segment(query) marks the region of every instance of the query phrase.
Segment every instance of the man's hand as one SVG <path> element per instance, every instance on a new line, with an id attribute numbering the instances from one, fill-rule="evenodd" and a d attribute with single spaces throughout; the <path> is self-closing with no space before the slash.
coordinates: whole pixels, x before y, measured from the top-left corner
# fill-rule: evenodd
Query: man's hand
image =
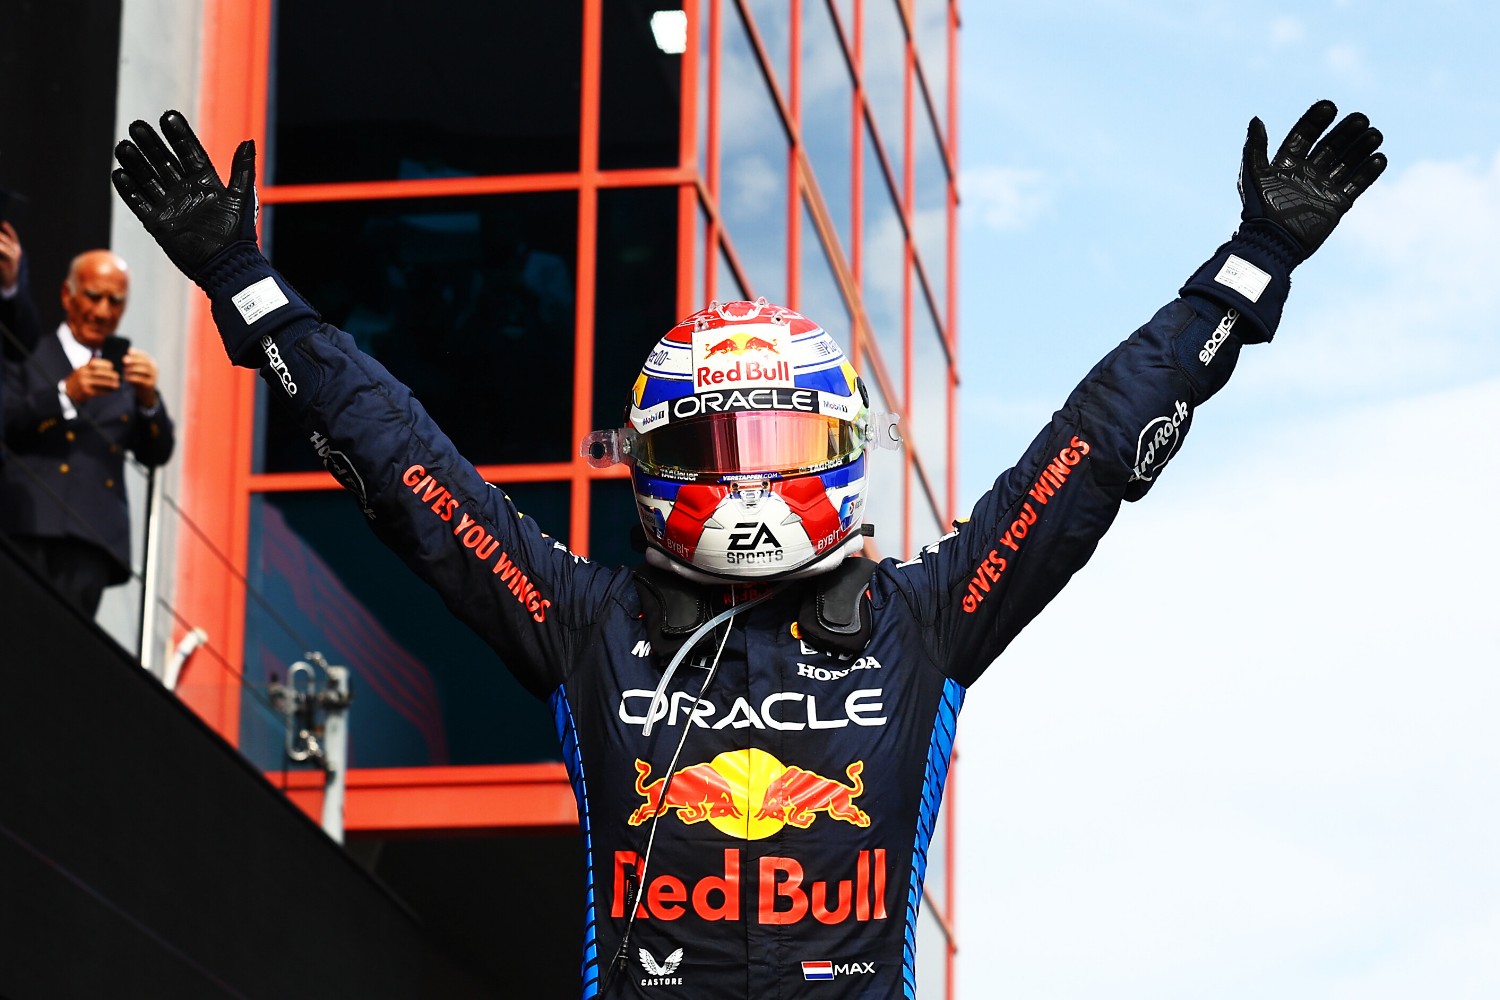
<path id="1" fill-rule="evenodd" d="M 23 251 L 17 232 L 9 221 L 0 221 L 0 289 L 8 293 L 17 285 Z"/>
<path id="2" fill-rule="evenodd" d="M 157 382 L 158 378 L 158 368 L 153 358 L 148 353 L 132 346 L 126 353 L 123 360 L 124 382 L 134 388 L 137 404 L 140 408 L 148 410 L 158 404 Z"/>
<path id="3" fill-rule="evenodd" d="M 119 375 L 113 364 L 106 359 L 95 357 L 73 371 L 63 382 L 63 390 L 75 405 L 80 405 L 94 398 L 108 394 L 119 388 L 121 384 Z"/>
<path id="4" fill-rule="evenodd" d="M 195 134 L 180 111 L 167 111 L 161 118 L 161 133 L 166 142 L 145 122 L 137 119 L 129 128 L 131 139 L 120 141 L 114 152 L 121 166 L 110 175 L 118 193 L 179 269 L 198 282 L 208 263 L 225 249 L 240 243 L 256 244 L 255 153 L 253 139 L 241 142 L 233 158 L 229 185 L 225 187 Z"/>
<path id="5" fill-rule="evenodd" d="M 1362 113 L 1351 113 L 1318 142 L 1318 138 L 1336 118 L 1337 110 L 1333 102 L 1325 100 L 1314 104 L 1295 124 L 1271 161 L 1267 157 L 1267 134 L 1263 122 L 1256 116 L 1249 124 L 1239 179 L 1244 223 L 1267 222 L 1275 224 L 1299 246 L 1303 261 L 1318 249 L 1356 199 L 1386 169 L 1386 155 L 1376 152 L 1384 137 Z"/>

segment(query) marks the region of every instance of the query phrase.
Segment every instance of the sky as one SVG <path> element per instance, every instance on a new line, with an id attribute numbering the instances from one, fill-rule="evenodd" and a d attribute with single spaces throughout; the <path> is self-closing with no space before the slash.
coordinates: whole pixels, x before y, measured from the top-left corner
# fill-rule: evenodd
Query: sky
<path id="1" fill-rule="evenodd" d="M 1127 506 L 1089 565 L 971 689 L 961 720 L 952 801 L 958 836 L 959 996 L 987 1000 L 1500 997 L 1500 705 L 1496 424 L 1500 414 L 1500 282 L 1495 274 L 1500 223 L 1500 6 L 1463 0 L 1273 4 L 1100 0 L 1056 5 L 970 0 L 961 6 L 961 508 L 966 510 L 1021 451 L 1091 364 L 1153 314 L 1235 228 L 1240 207 L 1234 184 L 1248 119 L 1261 116 L 1275 145 L 1316 99 L 1366 113 L 1385 134 L 1390 166 L 1314 258 L 1299 268 L 1275 343 L 1245 349 L 1229 387 L 1200 409 L 1182 449 L 1145 501 Z"/>

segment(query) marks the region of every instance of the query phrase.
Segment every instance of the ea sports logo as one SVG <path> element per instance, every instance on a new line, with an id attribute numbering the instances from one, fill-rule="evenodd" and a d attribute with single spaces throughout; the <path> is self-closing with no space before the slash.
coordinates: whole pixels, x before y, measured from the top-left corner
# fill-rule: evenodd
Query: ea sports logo
<path id="1" fill-rule="evenodd" d="M 716 567 L 729 572 L 773 573 L 796 564 L 811 553 L 811 542 L 801 518 L 790 509 L 783 497 L 776 492 L 746 491 L 727 496 L 719 503 L 712 516 L 706 519 L 695 551 L 701 565 Z"/>
<path id="2" fill-rule="evenodd" d="M 735 525 L 735 531 L 730 535 L 727 548 L 732 551 L 754 551 L 764 547 L 780 550 L 781 544 L 767 525 L 750 522 L 742 522 Z"/>
<path id="3" fill-rule="evenodd" d="M 784 563 L 787 558 L 787 550 L 766 523 L 755 521 L 739 521 L 728 532 L 724 555 L 725 563 L 730 566 L 774 566 Z M 805 540 L 805 532 L 797 525 L 799 535 Z"/>

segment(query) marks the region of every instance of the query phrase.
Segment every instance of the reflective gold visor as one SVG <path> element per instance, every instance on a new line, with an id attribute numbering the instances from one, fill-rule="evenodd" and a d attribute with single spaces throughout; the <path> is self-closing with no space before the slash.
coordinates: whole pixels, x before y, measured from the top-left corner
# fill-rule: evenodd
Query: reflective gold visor
<path id="1" fill-rule="evenodd" d="M 777 411 L 749 411 L 728 413 L 717 413 L 654 429 L 636 441 L 631 452 L 637 464 L 647 471 L 670 470 L 698 475 L 737 473 L 799 473 L 827 467 L 862 450 L 852 423 L 816 413 Z"/>

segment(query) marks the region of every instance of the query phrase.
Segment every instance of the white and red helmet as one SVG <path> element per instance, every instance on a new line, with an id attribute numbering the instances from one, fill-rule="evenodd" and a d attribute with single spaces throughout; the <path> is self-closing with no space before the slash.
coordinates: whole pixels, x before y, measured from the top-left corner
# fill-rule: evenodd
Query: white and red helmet
<path id="1" fill-rule="evenodd" d="M 714 303 L 677 324 L 656 344 L 635 383 L 625 429 L 593 433 L 583 445 L 596 466 L 628 461 L 650 561 L 705 583 L 821 573 L 862 548 L 866 488 L 865 449 L 876 442 L 866 389 L 831 336 L 810 319 L 760 298 L 755 302 Z"/>

